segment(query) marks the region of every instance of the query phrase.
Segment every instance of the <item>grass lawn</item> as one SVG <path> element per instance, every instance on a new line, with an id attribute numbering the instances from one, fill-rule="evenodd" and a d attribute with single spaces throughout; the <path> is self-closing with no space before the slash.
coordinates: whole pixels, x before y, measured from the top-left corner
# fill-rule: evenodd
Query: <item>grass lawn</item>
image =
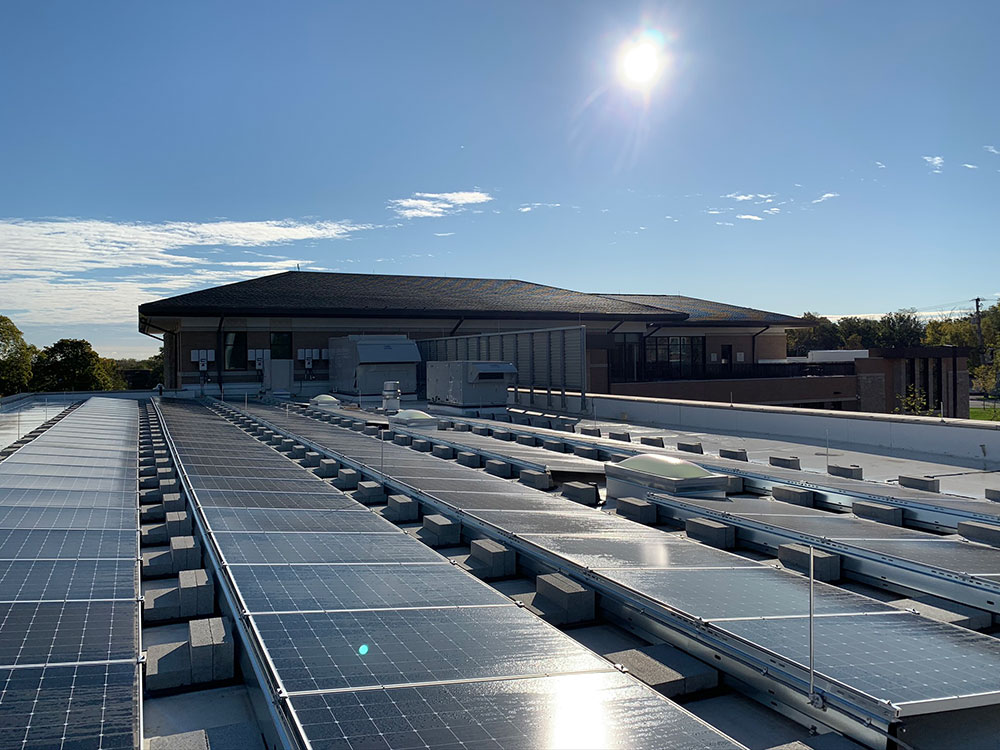
<path id="1" fill-rule="evenodd" d="M 1000 408 L 970 408 L 970 419 L 985 420 L 1000 421 Z"/>

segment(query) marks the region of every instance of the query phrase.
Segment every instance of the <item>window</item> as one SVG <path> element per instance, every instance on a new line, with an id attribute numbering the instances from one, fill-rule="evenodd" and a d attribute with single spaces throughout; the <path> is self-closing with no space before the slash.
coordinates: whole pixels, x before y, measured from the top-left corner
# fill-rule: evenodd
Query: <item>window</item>
<path id="1" fill-rule="evenodd" d="M 247 343 L 246 332 L 226 332 L 224 335 L 224 366 L 225 370 L 244 370 L 247 366 Z"/>
<path id="2" fill-rule="evenodd" d="M 291 332 L 270 332 L 270 348 L 272 360 L 278 359 L 285 360 L 292 359 L 292 336 Z"/>

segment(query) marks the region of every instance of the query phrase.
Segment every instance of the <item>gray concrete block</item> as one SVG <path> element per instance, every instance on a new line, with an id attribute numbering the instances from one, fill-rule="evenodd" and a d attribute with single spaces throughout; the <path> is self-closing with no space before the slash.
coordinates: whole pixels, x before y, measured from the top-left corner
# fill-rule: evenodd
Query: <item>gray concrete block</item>
<path id="1" fill-rule="evenodd" d="M 957 530 L 958 534 L 969 540 L 982 543 L 993 546 L 1000 547 L 1000 526 L 996 525 L 979 522 L 964 522 L 957 523 Z"/>
<path id="2" fill-rule="evenodd" d="M 744 449 L 719 448 L 719 456 L 723 458 L 742 461 L 748 461 L 747 451 Z"/>
<path id="3" fill-rule="evenodd" d="M 585 446 L 573 446 L 573 453 L 577 456 L 595 461 L 600 460 L 599 449 Z"/>
<path id="4" fill-rule="evenodd" d="M 294 444 L 291 449 L 290 453 L 290 457 L 294 459 L 300 459 L 304 458 L 307 451 L 306 446 L 299 444 Z"/>
<path id="5" fill-rule="evenodd" d="M 457 545 L 460 541 L 460 525 L 454 521 L 442 515 L 436 514 L 425 515 L 423 519 L 423 530 L 433 537 L 431 545 L 440 547 Z"/>
<path id="6" fill-rule="evenodd" d="M 457 454 L 456 458 L 458 463 L 464 466 L 475 468 L 479 468 L 481 464 L 481 458 L 478 454 L 466 451 L 462 451 Z"/>
<path id="7" fill-rule="evenodd" d="M 159 489 L 161 493 L 161 497 L 168 494 L 179 494 L 181 490 L 180 484 L 178 479 L 174 478 L 172 479 L 164 479 L 159 481 Z"/>
<path id="8" fill-rule="evenodd" d="M 454 424 L 454 432 L 470 432 L 470 425 L 467 423 L 460 423 L 462 422 Z"/>
<path id="9" fill-rule="evenodd" d="M 144 546 L 150 546 L 166 544 L 169 537 L 168 531 L 166 523 L 149 523 L 140 525 L 140 543 Z"/>
<path id="10" fill-rule="evenodd" d="M 483 425 L 476 425 L 471 428 L 471 433 L 482 436 L 488 436 L 490 433 L 490 427 Z"/>
<path id="11" fill-rule="evenodd" d="M 397 445 L 404 446 L 410 446 L 412 442 L 412 438 L 408 435 L 402 434 L 396 434 L 393 438 L 393 443 Z"/>
<path id="12" fill-rule="evenodd" d="M 614 440 L 627 442 L 631 442 L 631 435 L 627 432 L 619 432 L 609 431 L 608 436 L 609 439 Z"/>
<path id="13" fill-rule="evenodd" d="M 410 447 L 415 451 L 424 452 L 430 452 L 432 448 L 432 444 L 428 440 L 422 439 L 413 439 Z"/>
<path id="14" fill-rule="evenodd" d="M 494 430 L 492 433 L 492 437 L 499 440 L 509 442 L 514 440 L 514 436 L 511 432 L 504 430 Z"/>
<path id="15" fill-rule="evenodd" d="M 141 574 L 143 578 L 151 579 L 160 578 L 174 574 L 170 546 L 165 546 L 146 549 L 141 551 Z"/>
<path id="16" fill-rule="evenodd" d="M 283 453 L 290 453 L 296 444 L 294 440 L 290 438 L 283 438 L 278 444 L 278 450 Z"/>
<path id="17" fill-rule="evenodd" d="M 379 432 L 378 426 L 374 425 L 365 425 L 362 430 L 363 434 L 369 436 L 376 436 Z"/>
<path id="18" fill-rule="evenodd" d="M 616 499 L 616 513 L 633 521 L 643 524 L 654 524 L 657 519 L 657 509 L 652 503 L 638 498 L 626 497 Z"/>
<path id="19" fill-rule="evenodd" d="M 677 450 L 687 452 L 699 454 L 703 454 L 704 452 L 702 444 L 700 441 L 677 441 Z"/>
<path id="20" fill-rule="evenodd" d="M 927 477 L 917 477 L 900 475 L 897 480 L 900 486 L 924 491 L 940 493 L 940 480 L 935 478 Z"/>
<path id="21" fill-rule="evenodd" d="M 648 445 L 658 447 L 665 447 L 664 438 L 657 436 L 640 436 L 640 443 L 644 445 Z"/>
<path id="22" fill-rule="evenodd" d="M 279 433 L 271 431 L 267 431 L 264 435 L 267 443 L 274 446 L 279 445 L 284 438 L 284 436 Z"/>
<path id="23" fill-rule="evenodd" d="M 530 487 L 542 490 L 547 490 L 551 488 L 552 484 L 551 476 L 546 472 L 542 472 L 534 470 L 522 470 L 519 474 L 519 481 L 524 484 Z"/>
<path id="24" fill-rule="evenodd" d="M 519 434 L 516 437 L 516 443 L 521 445 L 528 446 L 537 446 L 537 440 L 533 435 Z"/>
<path id="25" fill-rule="evenodd" d="M 805 507 L 813 507 L 814 501 L 814 495 L 813 491 L 807 489 L 791 486 L 774 486 L 772 489 L 772 495 L 775 500 Z"/>
<path id="26" fill-rule="evenodd" d="M 305 467 L 318 467 L 321 458 L 321 454 L 313 451 L 307 451 L 302 458 L 302 465 Z"/>
<path id="27" fill-rule="evenodd" d="M 1000 488 L 995 489 L 991 488 L 985 488 L 985 495 L 986 499 L 992 501 L 996 502 L 1000 502 Z"/>
<path id="28" fill-rule="evenodd" d="M 188 643 L 182 642 L 155 644 L 148 647 L 146 651 L 145 672 L 146 677 L 145 682 L 146 689 L 150 691 L 157 691 L 174 689 L 190 685 L 192 679 L 190 653 Z"/>
<path id="29" fill-rule="evenodd" d="M 512 477 L 512 469 L 511 464 L 500 460 L 492 459 L 486 461 L 485 465 L 485 469 L 487 473 L 497 476 L 507 478 Z"/>
<path id="30" fill-rule="evenodd" d="M 181 617 L 192 617 L 210 615 L 214 610 L 214 585 L 213 580 L 204 569 L 180 570 L 178 574 L 180 597 Z"/>
<path id="31" fill-rule="evenodd" d="M 379 439 L 389 442 L 393 441 L 396 435 L 395 431 L 388 429 L 382 428 L 378 434 Z"/>
<path id="32" fill-rule="evenodd" d="M 455 452 L 453 448 L 447 445 L 435 444 L 432 448 L 431 452 L 433 456 L 443 459 L 453 459 Z"/>
<path id="33" fill-rule="evenodd" d="M 799 457 L 793 456 L 788 457 L 778 456 L 769 456 L 769 464 L 773 466 L 798 470 L 802 469 Z"/>
<path id="34" fill-rule="evenodd" d="M 181 599 L 178 587 L 165 583 L 164 587 L 146 587 L 143 596 L 143 622 L 151 623 L 177 619 L 181 617 Z"/>
<path id="35" fill-rule="evenodd" d="M 472 540 L 470 547 L 471 558 L 479 563 L 481 568 L 481 577 L 487 580 L 511 576 L 516 573 L 516 558 L 514 550 L 498 542 L 488 539 Z"/>
<path id="36" fill-rule="evenodd" d="M 366 428 L 366 423 L 362 421 L 356 420 L 352 420 L 348 428 L 354 431 L 361 432 Z"/>
<path id="37" fill-rule="evenodd" d="M 204 619 L 191 619 L 188 624 L 188 640 L 190 655 L 191 680 L 195 684 L 210 683 L 214 680 L 213 661 L 214 642 L 210 619 Z"/>
<path id="38" fill-rule="evenodd" d="M 153 523 L 161 523 L 165 522 L 166 516 L 166 512 L 162 502 L 157 504 L 141 505 L 139 510 L 140 524 Z"/>
<path id="39" fill-rule="evenodd" d="M 383 485 L 376 481 L 365 480 L 357 482 L 357 486 L 353 496 L 355 500 L 364 504 L 368 505 L 380 503 L 385 501 L 385 494 Z"/>
<path id="40" fill-rule="evenodd" d="M 156 476 L 158 480 L 173 479 L 177 475 L 173 466 L 156 467 Z"/>
<path id="41" fill-rule="evenodd" d="M 390 495 L 388 498 L 388 505 L 385 514 L 389 519 L 397 523 L 416 522 L 419 517 L 419 503 L 415 500 L 404 495 Z"/>
<path id="42" fill-rule="evenodd" d="M 546 439 L 542 441 L 542 449 L 560 453 L 565 453 L 565 443 L 559 440 Z"/>
<path id="43" fill-rule="evenodd" d="M 744 492 L 744 481 L 743 477 L 733 475 L 729 475 L 727 478 L 727 484 L 725 492 L 728 494 L 738 494 Z"/>
<path id="44" fill-rule="evenodd" d="M 185 511 L 173 511 L 166 514 L 166 522 L 167 534 L 171 537 L 181 535 L 191 535 L 192 529 L 191 516 Z"/>
<path id="45" fill-rule="evenodd" d="M 328 478 L 337 477 L 340 469 L 339 461 L 328 458 L 321 458 L 317 467 L 314 473 L 319 477 Z"/>
<path id="46" fill-rule="evenodd" d="M 601 437 L 601 432 L 600 428 L 596 427 L 581 427 L 579 431 L 582 435 L 597 437 Z"/>
<path id="47" fill-rule="evenodd" d="M 841 466 L 843 465 L 828 465 L 828 472 L 831 476 L 835 476 L 860 480 L 863 479 L 863 471 L 862 467 L 855 465 Z"/>
<path id="48" fill-rule="evenodd" d="M 337 477 L 333 482 L 333 486 L 342 490 L 352 490 L 356 488 L 360 479 L 360 475 L 356 470 L 347 468 L 340 468 Z"/>
<path id="49" fill-rule="evenodd" d="M 155 737 L 148 739 L 148 750 L 210 750 L 206 731 L 202 729 Z"/>
<path id="50" fill-rule="evenodd" d="M 717 687 L 719 675 L 716 670 L 691 656 L 667 644 L 660 644 L 606 654 L 605 658 L 615 664 L 620 664 L 636 677 L 667 697 L 676 697 L 711 689 Z"/>
<path id="51" fill-rule="evenodd" d="M 227 617 L 210 618 L 213 642 L 213 677 L 216 681 L 233 679 L 235 668 L 234 641 L 230 623 Z"/>
<path id="52" fill-rule="evenodd" d="M 438 420 L 437 425 L 437 430 L 447 430 L 453 428 L 453 423 L 448 420 Z"/>
<path id="53" fill-rule="evenodd" d="M 186 502 L 183 496 L 179 493 L 168 493 L 163 495 L 162 496 L 162 504 L 165 512 L 180 512 L 186 510 Z"/>
<path id="54" fill-rule="evenodd" d="M 819 581 L 830 582 L 840 580 L 840 555 L 813 548 L 814 578 Z M 779 545 L 777 558 L 786 566 L 808 575 L 809 571 L 810 550 L 808 546 L 801 544 L 794 543 Z"/>
<path id="55" fill-rule="evenodd" d="M 592 507 L 597 505 L 598 499 L 598 491 L 596 486 L 581 482 L 565 482 L 562 486 L 562 495 L 567 498 L 575 502 Z"/>
<path id="56" fill-rule="evenodd" d="M 563 575 L 556 573 L 536 576 L 536 598 L 533 605 L 562 625 L 594 620 L 595 613 L 594 609 L 595 599 L 593 590 L 584 587 Z M 555 605 L 555 613 L 547 605 Z M 539 597 L 546 601 L 538 602 Z"/>
<path id="57" fill-rule="evenodd" d="M 685 523 L 685 529 L 687 536 L 714 547 L 722 549 L 732 549 L 735 545 L 735 529 L 731 526 L 711 519 L 699 518 L 688 518 Z"/>
<path id="58" fill-rule="evenodd" d="M 170 538 L 170 550 L 172 569 L 174 573 L 184 570 L 202 568 L 200 544 L 191 536 L 178 536 Z"/>
<path id="59" fill-rule="evenodd" d="M 885 524 L 897 526 L 902 526 L 903 522 L 903 510 L 901 507 L 879 503 L 855 501 L 852 505 L 852 511 L 856 516 Z"/>

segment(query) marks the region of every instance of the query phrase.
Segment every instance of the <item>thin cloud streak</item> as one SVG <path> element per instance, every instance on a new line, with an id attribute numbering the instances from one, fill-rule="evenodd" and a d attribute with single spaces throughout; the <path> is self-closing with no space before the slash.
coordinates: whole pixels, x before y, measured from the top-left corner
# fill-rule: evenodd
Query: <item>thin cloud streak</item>
<path id="1" fill-rule="evenodd" d="M 427 193 L 423 192 L 415 193 L 408 198 L 390 200 L 387 207 L 398 216 L 407 219 L 418 218 L 438 218 L 463 211 L 466 206 L 485 203 L 493 200 L 492 196 L 487 193 L 479 191 L 461 191 L 444 193 Z"/>

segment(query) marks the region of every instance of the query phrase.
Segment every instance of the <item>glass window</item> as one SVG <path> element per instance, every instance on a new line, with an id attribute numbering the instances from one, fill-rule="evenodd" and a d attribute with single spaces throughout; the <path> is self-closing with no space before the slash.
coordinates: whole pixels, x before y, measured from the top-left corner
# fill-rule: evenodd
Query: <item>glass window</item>
<path id="1" fill-rule="evenodd" d="M 292 359 L 292 336 L 291 332 L 270 332 L 270 342 L 271 360 L 280 359 L 285 360 Z"/>
<path id="2" fill-rule="evenodd" d="M 247 343 L 246 332 L 226 332 L 224 335 L 224 364 L 225 370 L 242 370 L 246 369 L 247 363 Z"/>

